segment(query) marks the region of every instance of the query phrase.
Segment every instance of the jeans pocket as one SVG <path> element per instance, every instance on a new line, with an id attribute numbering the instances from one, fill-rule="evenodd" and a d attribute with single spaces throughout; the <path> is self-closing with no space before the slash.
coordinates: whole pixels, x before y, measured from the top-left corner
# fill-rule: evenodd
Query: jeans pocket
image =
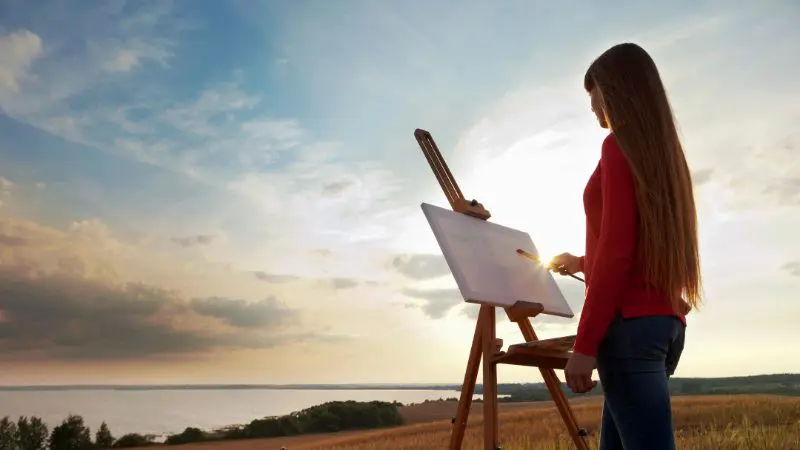
<path id="1" fill-rule="evenodd" d="M 667 316 L 652 316 L 650 317 L 644 317 L 624 319 L 626 334 L 627 335 L 632 357 L 644 359 L 656 359 L 661 360 L 665 359 L 675 335 L 675 318 Z"/>
<path id="2" fill-rule="evenodd" d="M 611 370 L 634 371 L 657 371 L 666 369 L 666 360 L 675 336 L 676 328 L 676 320 L 668 316 L 649 316 L 626 319 L 619 317 L 613 321 L 604 340 L 601 344 L 598 359 L 602 359 L 599 363 Z"/>

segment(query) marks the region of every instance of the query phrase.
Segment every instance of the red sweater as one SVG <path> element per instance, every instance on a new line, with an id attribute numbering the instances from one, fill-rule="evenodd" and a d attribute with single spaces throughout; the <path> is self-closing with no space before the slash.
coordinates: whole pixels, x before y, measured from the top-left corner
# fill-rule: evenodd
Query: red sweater
<path id="1" fill-rule="evenodd" d="M 586 283 L 585 300 L 578 327 L 574 351 L 590 356 L 596 356 L 598 347 L 617 311 L 625 318 L 660 315 L 674 315 L 670 296 L 646 285 L 640 265 L 636 263 L 637 229 L 637 207 L 632 173 L 614 135 L 610 133 L 603 142 L 600 161 L 587 183 L 583 197 L 586 220 L 586 252 L 581 261 Z M 685 315 L 676 315 L 685 325 Z"/>

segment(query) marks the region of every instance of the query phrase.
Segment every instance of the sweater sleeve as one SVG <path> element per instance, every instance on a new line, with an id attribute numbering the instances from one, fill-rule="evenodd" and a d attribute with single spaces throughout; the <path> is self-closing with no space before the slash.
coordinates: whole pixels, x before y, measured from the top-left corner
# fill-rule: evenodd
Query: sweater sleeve
<path id="1" fill-rule="evenodd" d="M 599 345 L 603 339 L 614 316 L 618 301 L 627 281 L 634 259 L 637 235 L 637 210 L 633 178 L 627 160 L 618 145 L 615 136 L 611 133 L 603 143 L 600 162 L 602 206 L 601 222 L 591 278 L 587 288 L 586 296 L 578 327 L 574 351 L 590 356 L 596 356 Z"/>

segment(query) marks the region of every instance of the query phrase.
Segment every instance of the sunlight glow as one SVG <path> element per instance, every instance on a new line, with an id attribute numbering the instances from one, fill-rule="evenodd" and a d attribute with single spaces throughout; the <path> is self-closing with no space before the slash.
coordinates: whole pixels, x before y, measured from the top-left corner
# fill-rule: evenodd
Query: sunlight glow
<path id="1" fill-rule="evenodd" d="M 540 254 L 539 261 L 539 263 L 545 267 L 549 267 L 550 264 L 554 257 L 553 256 L 545 255 Z"/>

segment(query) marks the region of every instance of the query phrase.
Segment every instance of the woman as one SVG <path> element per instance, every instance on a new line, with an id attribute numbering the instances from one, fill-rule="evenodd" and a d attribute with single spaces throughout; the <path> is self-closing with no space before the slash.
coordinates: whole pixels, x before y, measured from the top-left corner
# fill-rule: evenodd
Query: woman
<path id="1" fill-rule="evenodd" d="M 686 313 L 699 304 L 701 286 L 695 205 L 691 178 L 662 81 L 651 57 L 638 45 L 627 43 L 612 47 L 594 61 L 586 73 L 584 84 L 600 126 L 611 131 L 602 144 L 600 162 L 586 185 L 583 197 L 586 220 L 586 256 L 579 257 L 565 253 L 553 259 L 550 268 L 563 274 L 581 272 L 585 273 L 586 297 L 578 328 L 573 354 L 565 368 L 566 383 L 574 393 L 589 392 L 596 384 L 591 377 L 596 366 L 605 395 L 601 429 L 601 450 L 675 449 L 668 381 L 674 371 L 683 348 Z"/>

